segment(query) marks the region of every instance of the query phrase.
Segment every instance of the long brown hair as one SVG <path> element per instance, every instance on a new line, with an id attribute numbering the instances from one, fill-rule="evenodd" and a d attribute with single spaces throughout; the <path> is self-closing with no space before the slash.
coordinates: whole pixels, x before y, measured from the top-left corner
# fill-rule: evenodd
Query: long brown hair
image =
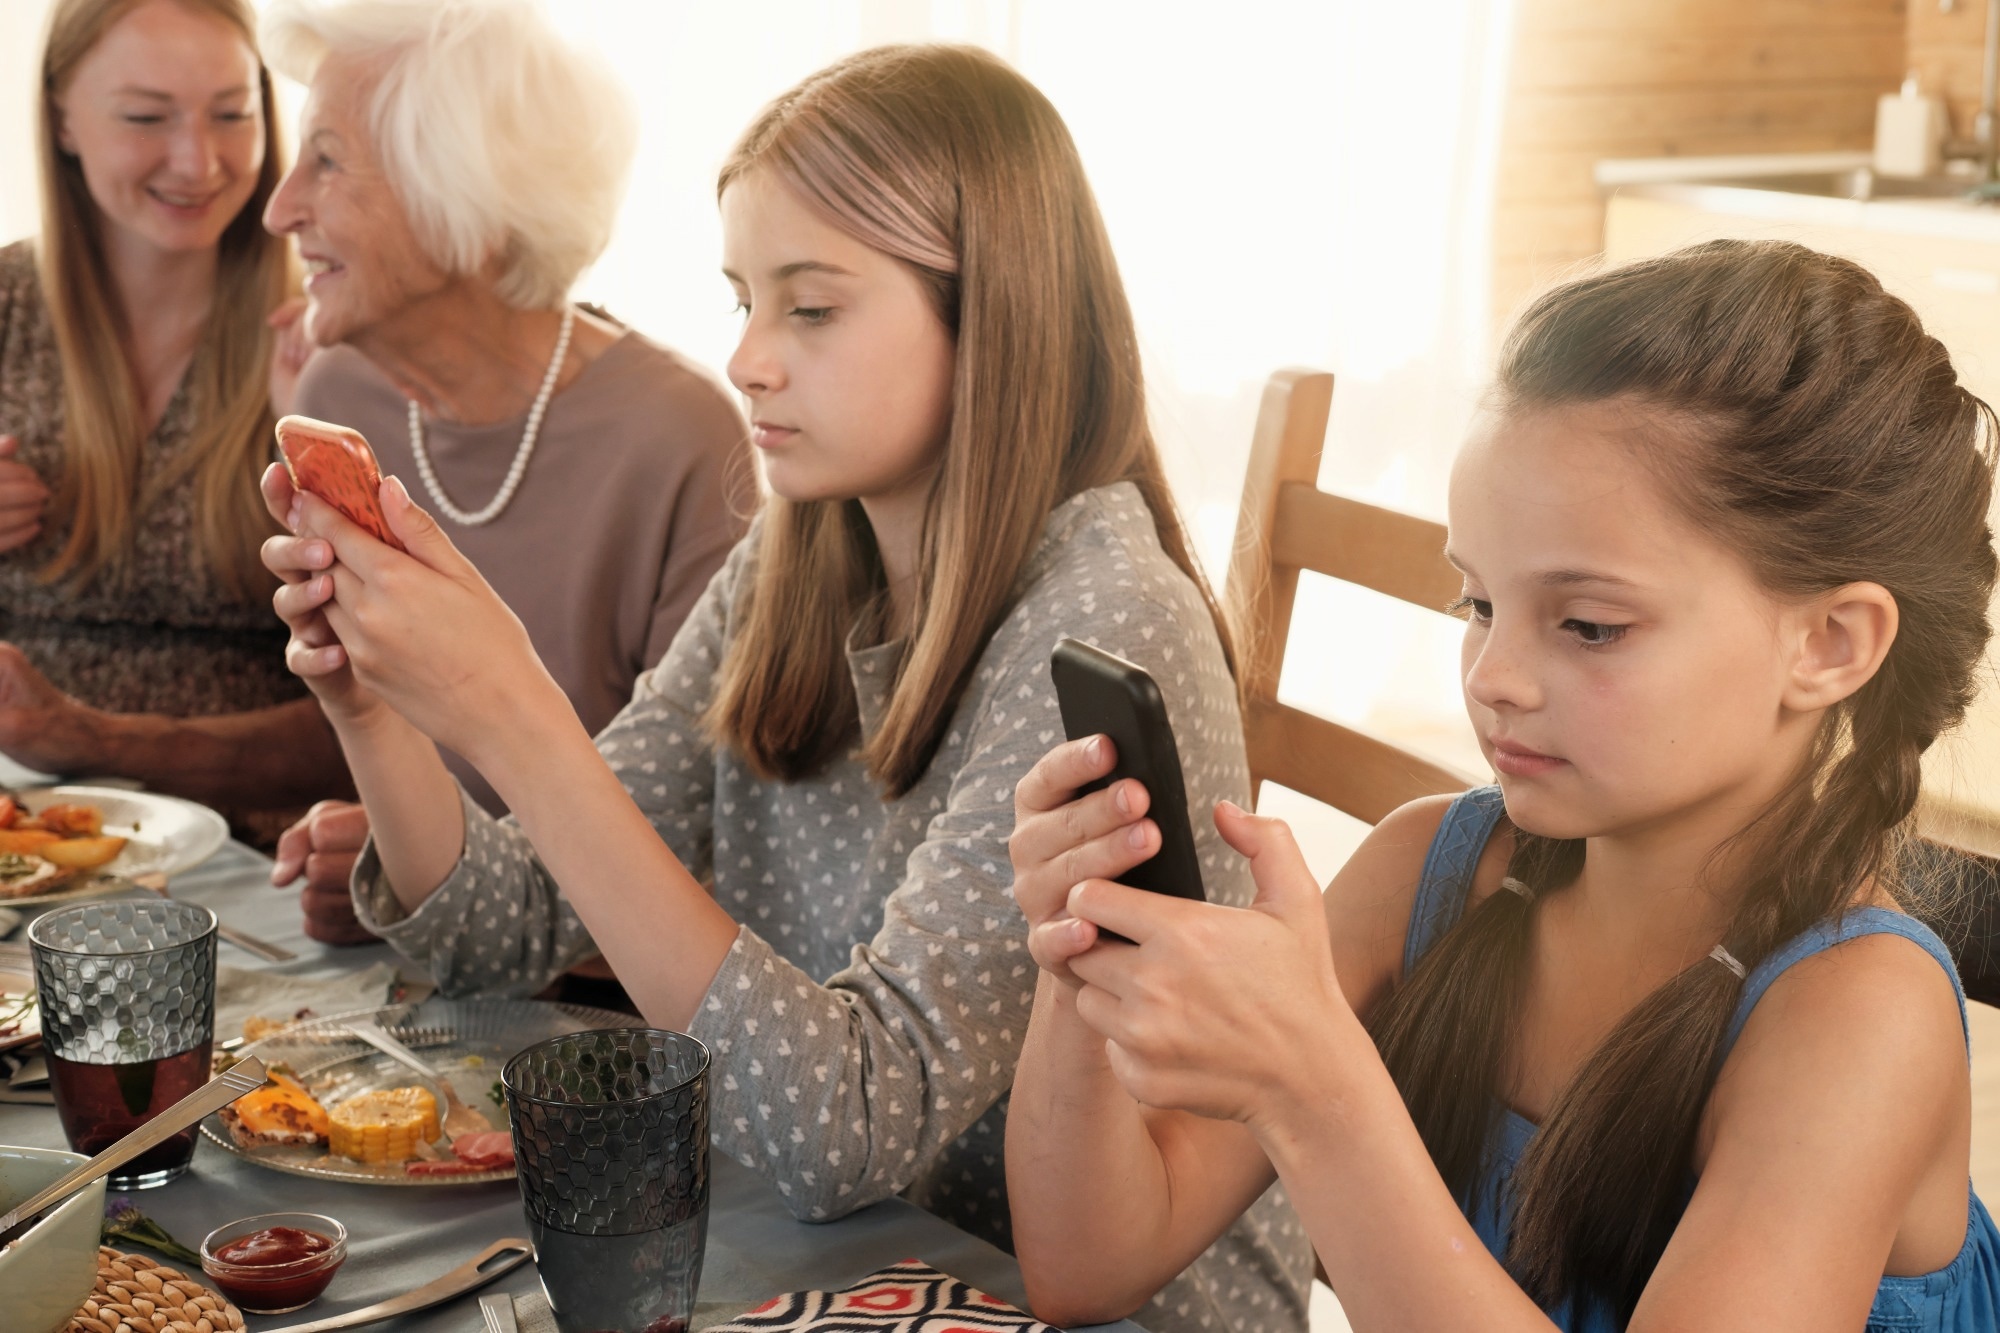
<path id="1" fill-rule="evenodd" d="M 51 523 L 68 523 L 67 541 L 42 572 L 44 578 L 81 587 L 120 565 L 129 552 L 139 517 L 154 497 L 192 470 L 198 551 L 207 573 L 231 594 L 245 599 L 269 584 L 257 548 L 274 529 L 258 497 L 258 477 L 271 454 L 272 425 L 267 379 L 274 338 L 265 318 L 291 287 L 288 241 L 263 231 L 261 215 L 284 170 L 272 83 L 260 61 L 260 103 L 267 145 L 254 192 L 221 237 L 213 302 L 187 375 L 193 434 L 174 471 L 150 478 L 147 495 L 136 493 L 147 431 L 142 393 L 133 370 L 128 329 L 105 262 L 98 215 L 79 162 L 59 146 L 56 99 L 87 52 L 140 0 L 57 0 L 44 47 L 38 133 L 42 219 L 37 245 L 38 268 L 61 362 L 64 398 L 63 473 L 52 488 Z M 256 19 L 248 0 L 176 0 L 231 24 L 254 52 Z"/>
<path id="2" fill-rule="evenodd" d="M 1893 867 L 1919 789 L 1921 752 L 1961 718 L 1974 693 L 1997 566 L 1986 518 L 1993 473 L 1994 414 L 1958 382 L 1946 350 L 1862 267 L 1790 243 L 1718 241 L 1572 282 L 1535 300 L 1506 339 L 1497 385 L 1498 410 L 1511 414 L 1623 399 L 1654 419 L 1659 438 L 1646 452 L 1684 512 L 1739 552 L 1773 596 L 1804 599 L 1859 580 L 1882 584 L 1896 599 L 1901 625 L 1882 667 L 1865 686 L 1826 714 L 1808 759 L 1784 795 L 1737 837 L 1754 848 L 1723 943 L 1748 968 L 1813 923 L 1837 916 L 1873 883 L 1900 894 Z M 1507 1262 L 1526 1289 L 1546 1306 L 1575 1295 L 1629 1319 L 1683 1209 L 1698 1127 L 1718 1070 L 1720 1044 L 1743 984 L 1727 967 L 1704 960 L 1657 989 L 1623 1019 L 1562 1092 L 1511 1182 L 1517 1202 Z M 1497 1093 L 1522 992 L 1536 899 L 1500 891 L 1469 911 L 1374 1014 L 1370 1028 L 1443 1177 L 1468 1202 L 1490 1159 Z M 1584 846 L 1515 830 L 1509 873 L 1545 896 L 1575 881 Z"/>
<path id="3" fill-rule="evenodd" d="M 1201 590 L 1228 651 L 1221 613 L 1195 562 L 1172 502 L 1148 425 L 1134 325 L 1106 234 L 1071 137 L 1050 102 L 1002 60 L 974 47 L 927 45 L 876 48 L 839 61 L 775 100 L 749 128 L 720 172 L 718 194 L 748 171 L 766 171 L 829 222 L 916 271 L 956 345 L 951 422 L 923 523 L 913 625 L 882 720 L 862 752 L 871 775 L 893 799 L 922 777 L 986 643 L 1021 593 L 1020 579 L 1052 509 L 1067 496 L 1122 480 L 1134 483 L 1150 509 L 1164 550 Z M 795 780 L 817 771 L 851 741 L 858 713 L 843 655 L 848 631 L 885 590 L 869 523 L 856 500 L 797 502 L 766 499 L 755 567 L 706 720 L 711 733 L 765 777 Z"/>

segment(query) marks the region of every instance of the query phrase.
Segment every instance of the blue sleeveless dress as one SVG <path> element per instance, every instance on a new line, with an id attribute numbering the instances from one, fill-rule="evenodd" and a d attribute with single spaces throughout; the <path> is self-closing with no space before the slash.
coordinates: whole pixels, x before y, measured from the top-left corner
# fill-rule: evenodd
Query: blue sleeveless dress
<path id="1" fill-rule="evenodd" d="M 1866 1325 L 1867 1333 L 1993 1333 L 2000 1328 L 2000 1229 L 1968 1185 L 1968 1228 L 1960 1253 L 1946 1268 L 1921 1276 L 1883 1277 Z M 1499 787 L 1476 788 L 1459 797 L 1448 810 L 1427 854 L 1405 941 L 1405 976 L 1463 914 L 1479 857 L 1505 810 Z M 1723 1042 L 1724 1057 L 1733 1046 L 1763 992 L 1792 964 L 1845 940 L 1876 933 L 1895 933 L 1924 947 L 1951 976 L 1964 1022 L 1964 995 L 1948 950 L 1928 928 L 1901 913 L 1866 907 L 1811 928 L 1776 951 L 1750 973 Z M 1503 1261 L 1514 1207 L 1509 1180 L 1539 1127 L 1503 1106 L 1491 1171 L 1462 1205 L 1489 1252 Z M 1616 1333 L 1610 1310 L 1571 1299 L 1547 1313 L 1564 1333 Z"/>

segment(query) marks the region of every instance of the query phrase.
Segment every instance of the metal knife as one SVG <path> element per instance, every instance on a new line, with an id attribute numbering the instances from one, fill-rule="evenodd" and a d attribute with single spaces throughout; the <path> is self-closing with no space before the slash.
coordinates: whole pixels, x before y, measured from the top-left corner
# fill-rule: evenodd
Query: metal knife
<path id="1" fill-rule="evenodd" d="M 330 1318 L 277 1328 L 269 1333 L 326 1333 L 392 1318 L 448 1301 L 488 1283 L 532 1257 L 532 1244 L 526 1239 L 510 1238 L 497 1241 L 472 1259 L 431 1282 L 397 1297 Z"/>

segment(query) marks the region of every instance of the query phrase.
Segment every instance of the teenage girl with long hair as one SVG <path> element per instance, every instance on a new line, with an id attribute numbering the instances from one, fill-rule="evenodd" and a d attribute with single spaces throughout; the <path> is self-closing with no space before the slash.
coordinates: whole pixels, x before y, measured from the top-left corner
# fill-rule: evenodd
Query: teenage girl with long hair
<path id="1" fill-rule="evenodd" d="M 1896 856 L 1918 794 L 1921 753 L 1965 712 L 1988 633 L 1993 418 L 1910 311 L 1857 265 L 1782 243 L 1718 242 L 1566 284 L 1534 302 L 1506 342 L 1492 407 L 1451 479 L 1449 555 L 1465 575 L 1464 697 L 1499 785 L 1406 806 L 1383 821 L 1321 897 L 1283 824 L 1221 805 L 1215 823 L 1252 865 L 1259 896 L 1249 912 L 1162 899 L 1107 883 L 1157 843 L 1135 783 L 1070 800 L 1109 765 L 1101 741 L 1060 746 L 1024 781 L 1014 849 L 1018 893 L 1044 977 L 1013 1100 L 1008 1159 L 1018 1250 L 1037 1312 L 1064 1325 L 1125 1314 L 1276 1176 L 1287 1186 L 1356 1330 L 1995 1329 L 2000 1309 L 2000 1233 L 1968 1186 L 1969 1091 L 1962 994 L 1939 940 L 1903 912 Z"/>
<path id="2" fill-rule="evenodd" d="M 265 606 L 274 583 L 258 561 L 260 543 L 275 530 L 256 489 L 271 452 L 274 332 L 267 321 L 295 284 L 285 241 L 265 233 L 259 217 L 284 169 L 270 77 L 257 56 L 254 8 L 245 0 L 58 0 L 51 10 L 38 99 L 40 234 L 0 250 L 0 752 L 52 773 L 115 773 L 237 809 L 301 804 L 347 787 L 338 749 L 316 705 L 284 670 Z"/>
<path id="3" fill-rule="evenodd" d="M 266 546 L 293 637 L 287 657 L 327 707 L 374 825 L 353 886 L 361 921 L 431 967 L 445 990 L 536 989 L 581 955 L 600 950 L 649 1022 L 693 1033 L 714 1051 L 718 1146 L 770 1176 L 801 1218 L 830 1218 L 898 1192 L 1004 1244 L 1003 1107 L 1035 987 L 1006 859 L 1015 785 L 1060 728 L 1047 663 L 1062 635 L 1086 636 L 1155 670 L 1176 720 L 1189 790 L 1209 802 L 1248 785 L 1225 638 L 1172 506 L 1146 418 L 1133 323 L 1100 219 L 1068 132 L 1048 101 L 1001 61 L 971 48 L 904 46 L 855 55 L 782 95 L 751 126 L 720 173 L 725 269 L 746 321 L 728 373 L 746 400 L 770 493 L 753 525 L 625 711 L 592 743 L 503 604 L 393 479 L 382 498 L 408 556 L 374 541 L 271 471 L 265 495 L 296 533 Z M 1309 1257 L 1297 1221 L 1273 1198 L 1188 1259 L 1152 1327 L 1301 1327 Z M 434 740 L 472 761 L 514 812 L 504 823 L 469 803 L 437 758 Z M 1247 872 L 1217 872 L 1224 897 L 1249 901 Z"/>

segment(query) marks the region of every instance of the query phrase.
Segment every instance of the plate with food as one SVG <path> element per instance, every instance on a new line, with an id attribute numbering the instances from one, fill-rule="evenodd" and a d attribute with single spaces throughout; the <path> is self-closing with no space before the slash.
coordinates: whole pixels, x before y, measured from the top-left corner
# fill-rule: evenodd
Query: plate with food
<path id="1" fill-rule="evenodd" d="M 304 1020 L 248 1043 L 232 1054 L 261 1056 L 274 1077 L 272 1082 L 203 1121 L 203 1134 L 224 1149 L 259 1165 L 291 1174 L 392 1186 L 469 1184 L 512 1179 L 514 1166 L 499 1078 L 508 1059 L 538 1041 L 574 1032 L 642 1024 L 635 1016 L 582 1006 L 519 1000 L 434 1000 Z M 494 1129 L 449 1137 L 441 1127 L 451 1097 L 353 1033 L 354 1025 L 378 1022 L 447 1081 L 460 1103 L 483 1110 Z"/>
<path id="2" fill-rule="evenodd" d="M 0 1052 L 40 1040 L 40 1017 L 35 998 L 35 981 L 26 971 L 0 965 Z"/>
<path id="3" fill-rule="evenodd" d="M 196 803 L 155 793 L 115 788 L 68 785 L 0 793 L 0 906 L 34 906 L 125 887 L 103 884 L 99 876 L 177 875 L 205 861 L 228 841 L 229 829 L 221 814 Z"/>

